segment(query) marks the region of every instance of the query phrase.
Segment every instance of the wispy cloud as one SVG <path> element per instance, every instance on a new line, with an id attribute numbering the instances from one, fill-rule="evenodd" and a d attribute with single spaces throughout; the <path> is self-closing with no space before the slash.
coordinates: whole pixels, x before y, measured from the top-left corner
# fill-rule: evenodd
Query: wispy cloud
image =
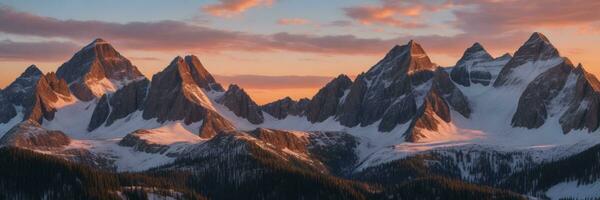
<path id="1" fill-rule="evenodd" d="M 259 6 L 268 6 L 273 4 L 276 0 L 219 0 L 218 3 L 204 6 L 202 10 L 212 15 L 217 16 L 223 16 L 228 17 L 240 14 L 251 8 Z"/>
<path id="2" fill-rule="evenodd" d="M 310 22 L 309 20 L 301 18 L 282 18 L 277 21 L 278 24 L 283 25 L 300 25 L 309 24 Z"/>
<path id="3" fill-rule="evenodd" d="M 449 1 L 426 1 L 408 0 L 404 1 L 390 0 L 380 0 L 379 5 L 374 5 L 370 4 L 366 5 L 362 5 L 344 8 L 344 13 L 352 19 L 362 24 L 380 24 L 406 28 L 422 28 L 428 26 L 425 23 L 421 23 L 419 17 L 425 12 L 432 12 L 448 8 L 452 5 Z"/>

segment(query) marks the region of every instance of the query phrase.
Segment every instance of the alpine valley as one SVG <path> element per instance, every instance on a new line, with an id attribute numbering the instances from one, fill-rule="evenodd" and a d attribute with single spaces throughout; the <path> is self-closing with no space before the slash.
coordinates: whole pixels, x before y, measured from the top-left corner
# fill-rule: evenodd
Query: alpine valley
<path id="1" fill-rule="evenodd" d="M 324 86 L 310 99 L 294 100 L 288 97 L 260 106 L 238 85 L 224 87 L 210 74 L 197 56 L 176 57 L 160 72 L 150 78 L 145 76 L 107 41 L 98 38 L 77 52 L 54 72 L 43 73 L 34 65 L 28 67 L 15 81 L 0 92 L 0 199 L 599 199 L 600 192 L 600 82 L 582 66 L 564 57 L 542 33 L 534 33 L 516 52 L 493 58 L 480 43 L 472 44 L 453 67 L 440 67 L 431 61 L 424 48 L 415 41 L 393 47 L 380 61 L 353 80 L 342 73 Z"/>

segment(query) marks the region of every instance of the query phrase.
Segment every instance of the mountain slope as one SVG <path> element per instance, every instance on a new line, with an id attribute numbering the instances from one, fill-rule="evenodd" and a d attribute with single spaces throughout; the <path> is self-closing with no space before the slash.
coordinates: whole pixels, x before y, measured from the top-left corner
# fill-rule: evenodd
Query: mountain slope
<path id="1" fill-rule="evenodd" d="M 59 79 L 64 79 L 70 86 L 70 88 L 78 99 L 85 101 L 89 101 L 93 99 L 98 98 L 107 93 L 111 93 L 122 87 L 131 81 L 139 80 L 145 78 L 136 67 L 132 65 L 130 61 L 114 49 L 113 46 L 103 39 L 96 39 L 76 53 L 71 59 L 60 66 L 56 73 Z"/>

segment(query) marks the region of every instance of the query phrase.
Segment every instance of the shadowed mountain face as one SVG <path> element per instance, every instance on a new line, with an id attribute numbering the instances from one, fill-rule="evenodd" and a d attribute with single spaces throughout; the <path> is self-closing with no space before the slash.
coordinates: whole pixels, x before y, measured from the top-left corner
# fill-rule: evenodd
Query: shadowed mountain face
<path id="1" fill-rule="evenodd" d="M 156 119 L 160 122 L 183 120 L 187 125 L 196 122 L 202 122 L 202 126 L 200 130 L 200 134 L 205 137 L 211 137 L 223 130 L 233 130 L 233 125 L 220 115 L 213 106 L 212 100 L 204 93 L 208 90 L 203 90 L 204 86 L 213 88 L 218 85 L 214 80 L 205 80 L 198 76 L 200 65 L 196 65 L 200 61 L 192 61 L 197 58 L 192 56 L 187 56 L 186 58 L 176 57 L 167 68 L 155 75 L 153 77 L 145 104 L 143 115 L 144 119 Z M 207 78 L 213 76 L 203 76 Z M 205 83 L 210 85 L 203 85 Z"/>
<path id="2" fill-rule="evenodd" d="M 385 113 L 395 101 L 399 97 L 410 94 L 414 89 L 430 80 L 436 67 L 430 60 L 420 45 L 413 41 L 403 46 L 396 46 L 380 61 L 365 73 L 358 76 L 351 87 L 341 106 L 337 113 L 337 117 L 342 124 L 350 127 L 358 125 L 364 126 L 369 125 L 381 119 Z"/>

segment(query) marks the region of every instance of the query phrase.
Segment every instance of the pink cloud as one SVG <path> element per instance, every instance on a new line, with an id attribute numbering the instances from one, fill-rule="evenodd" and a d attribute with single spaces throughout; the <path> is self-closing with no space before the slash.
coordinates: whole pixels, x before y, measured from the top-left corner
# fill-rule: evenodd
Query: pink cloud
<path id="1" fill-rule="evenodd" d="M 592 0 L 574 0 L 566 2 L 559 0 L 532 1 L 520 0 L 505 1 L 489 0 L 482 1 L 470 0 L 454 0 L 454 4 L 458 5 L 474 7 L 476 9 L 460 9 L 453 11 L 456 17 L 455 26 L 462 30 L 470 33 L 491 34 L 500 34 L 516 30 L 527 31 L 532 31 L 541 28 L 552 28 L 574 26 L 586 26 L 591 23 L 600 22 L 600 16 L 597 11 L 600 9 L 600 1 Z"/>
<path id="2" fill-rule="evenodd" d="M 362 24 L 370 25 L 368 24 L 381 24 L 405 28 L 419 28 L 426 27 L 427 25 L 419 22 L 419 17 L 425 12 L 431 12 L 449 8 L 452 5 L 446 1 L 423 1 L 409 0 L 405 1 L 389 0 L 380 0 L 380 5 L 364 5 L 346 8 L 344 9 L 345 15 Z"/>
<path id="3" fill-rule="evenodd" d="M 277 21 L 278 24 L 283 25 L 300 25 L 309 24 L 310 22 L 309 20 L 300 18 L 282 18 Z"/>
<path id="4" fill-rule="evenodd" d="M 362 24 L 368 25 L 373 24 L 382 24 L 394 26 L 399 27 L 409 28 L 424 27 L 424 25 L 419 23 L 405 21 L 396 17 L 396 10 L 390 8 L 382 7 L 364 6 L 359 7 L 353 7 L 345 9 L 345 14 L 355 20 Z"/>
<path id="5" fill-rule="evenodd" d="M 219 0 L 218 3 L 205 6 L 201 9 L 212 15 L 217 16 L 231 16 L 239 14 L 249 9 L 254 7 L 267 5 L 272 5 L 275 0 Z"/>

